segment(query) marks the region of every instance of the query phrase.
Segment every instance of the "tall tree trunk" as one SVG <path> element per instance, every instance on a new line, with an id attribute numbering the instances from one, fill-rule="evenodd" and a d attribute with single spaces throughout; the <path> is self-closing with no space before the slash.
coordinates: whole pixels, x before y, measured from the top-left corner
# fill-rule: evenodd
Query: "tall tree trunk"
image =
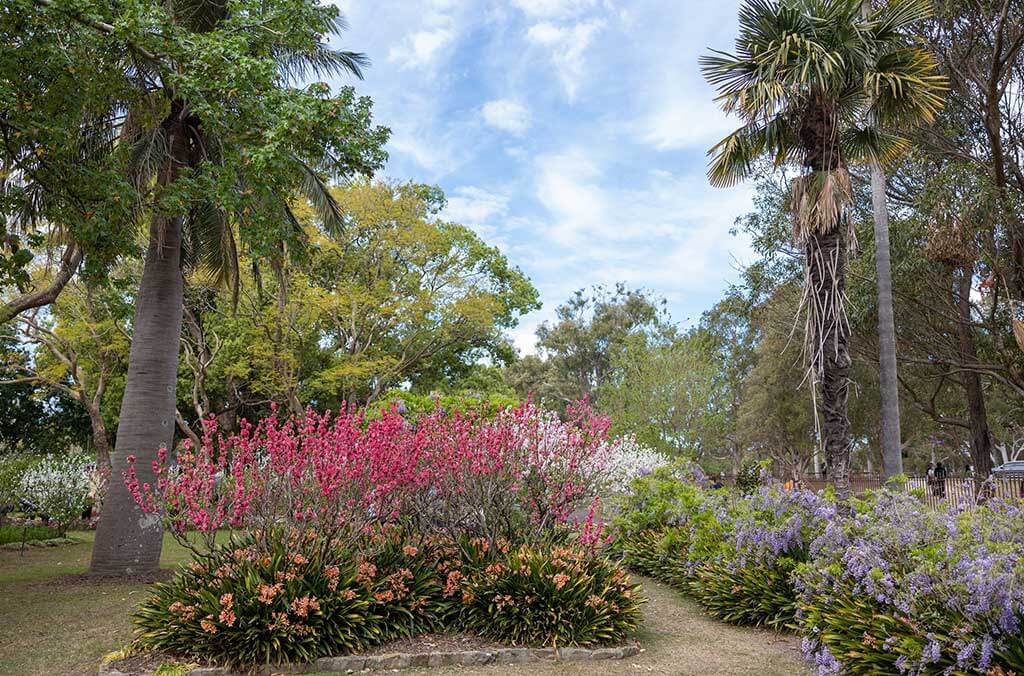
<path id="1" fill-rule="evenodd" d="M 849 349 L 850 327 L 842 308 L 845 291 L 845 271 L 846 261 L 845 224 L 836 224 L 825 233 L 815 233 L 809 239 L 807 247 L 808 282 L 811 286 L 809 292 L 820 316 L 816 322 L 821 334 L 813 337 L 820 342 L 820 362 L 818 366 L 821 392 L 819 404 L 828 480 L 834 485 L 838 499 L 847 499 L 850 494 L 850 455 L 851 449 L 848 413 L 849 375 L 851 360 Z"/>
<path id="2" fill-rule="evenodd" d="M 97 469 L 104 473 L 109 473 L 111 463 L 109 441 L 105 425 L 102 415 L 98 407 L 90 403 L 86 405 L 88 415 L 90 420 L 93 446 L 95 450 L 96 456 Z"/>
<path id="3" fill-rule="evenodd" d="M 874 221 L 875 259 L 877 291 L 881 410 L 881 431 L 883 474 L 886 479 L 903 473 L 896 349 L 889 236 L 889 221 L 886 200 L 886 178 L 881 166 L 873 164 L 871 169 L 872 198 Z"/>
<path id="4" fill-rule="evenodd" d="M 886 199 L 886 178 L 883 168 L 877 163 L 871 163 L 872 204 L 873 208 L 877 291 L 881 411 L 881 440 L 884 478 L 888 479 L 903 472 L 898 383 L 889 238 L 889 220 Z M 861 15 L 865 18 L 869 17 L 871 10 L 871 0 L 863 0 L 861 4 Z"/>
<path id="5" fill-rule="evenodd" d="M 991 442 L 981 377 L 977 371 L 965 370 L 963 374 L 964 386 L 966 391 L 971 438 L 971 455 L 976 477 L 980 480 L 987 478 L 992 471 Z M 972 285 L 973 267 L 969 264 L 959 269 L 959 275 L 955 270 L 954 292 L 959 318 L 957 325 L 961 361 L 965 363 L 976 363 L 978 359 L 974 331 L 972 323 L 970 294 Z"/>
<path id="6" fill-rule="evenodd" d="M 154 482 L 151 465 L 161 447 L 172 448 L 176 408 L 176 386 L 183 308 L 183 281 L 180 264 L 182 217 L 158 216 L 152 219 L 149 232 L 149 243 L 135 309 L 134 329 L 125 388 L 121 406 L 111 478 L 93 549 L 90 573 L 96 575 L 138 575 L 153 572 L 158 568 L 162 542 L 162 526 L 158 517 L 142 513 L 122 480 L 127 457 L 134 454 L 140 482 Z M 172 114 L 164 124 L 169 136 L 169 158 L 157 178 L 160 186 L 171 185 L 189 158 L 189 147 L 180 105 L 172 105 Z"/>

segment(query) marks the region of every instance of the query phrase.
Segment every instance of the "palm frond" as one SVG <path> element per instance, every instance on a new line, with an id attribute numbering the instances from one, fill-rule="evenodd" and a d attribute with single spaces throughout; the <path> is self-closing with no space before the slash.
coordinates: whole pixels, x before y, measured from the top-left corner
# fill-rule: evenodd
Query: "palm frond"
<path id="1" fill-rule="evenodd" d="M 302 176 L 300 187 L 303 196 L 308 200 L 325 231 L 334 238 L 340 236 L 345 229 L 346 221 L 344 213 L 330 191 L 330 187 L 316 170 L 300 158 L 292 156 Z"/>
<path id="2" fill-rule="evenodd" d="M 130 147 L 127 168 L 127 175 L 137 191 L 144 192 L 149 186 L 165 162 L 169 152 L 169 145 L 166 130 L 158 125 L 147 129 L 136 131 L 135 139 L 125 139 L 130 143 Z"/>
<path id="3" fill-rule="evenodd" d="M 325 42 L 318 42 L 311 49 L 295 50 L 283 45 L 277 50 L 278 68 L 282 78 L 288 83 L 298 83 L 310 80 L 315 76 L 322 78 L 337 76 L 350 75 L 363 80 L 363 70 L 371 64 L 366 54 L 350 51 L 333 49 Z M 342 13 L 332 14 L 325 11 L 320 17 L 320 25 L 315 28 L 317 33 L 339 38 L 349 27 Z"/>
<path id="4" fill-rule="evenodd" d="M 910 141 L 901 135 L 884 131 L 872 126 L 864 127 L 848 127 L 842 134 L 841 143 L 844 155 L 849 161 L 857 163 L 876 163 L 889 166 L 906 153 L 910 147 Z"/>
<path id="5" fill-rule="evenodd" d="M 792 216 L 794 242 L 805 244 L 813 235 L 827 232 L 841 224 L 846 210 L 852 200 L 852 187 L 849 173 L 844 167 L 833 170 L 812 172 L 796 178 L 792 181 L 789 199 L 789 205 Z"/>
<path id="6" fill-rule="evenodd" d="M 933 10 L 931 0 L 887 0 L 871 13 L 868 20 L 868 28 L 874 40 L 886 41 L 895 39 L 899 33 L 912 25 L 926 20 L 932 16 Z"/>
<path id="7" fill-rule="evenodd" d="M 205 275 L 213 284 L 226 286 L 232 290 L 233 296 L 238 294 L 238 253 L 232 229 L 227 214 L 212 202 L 205 201 L 193 206 L 184 222 L 182 262 L 185 269 Z"/>
<path id="8" fill-rule="evenodd" d="M 172 5 L 175 23 L 185 27 L 191 31 L 200 33 L 212 31 L 227 17 L 228 13 L 226 0 L 175 0 Z"/>
<path id="9" fill-rule="evenodd" d="M 369 58 L 361 53 L 332 49 L 322 43 L 313 48 L 301 51 L 282 48 L 277 51 L 278 70 L 282 78 L 289 83 L 300 83 L 316 77 L 324 78 L 345 75 L 351 75 L 363 80 L 363 69 L 369 66 Z"/>
<path id="10" fill-rule="evenodd" d="M 712 158 L 709 164 L 708 175 L 709 182 L 716 187 L 729 187 L 750 176 L 755 160 L 766 153 L 770 153 L 777 167 L 790 159 L 795 150 L 794 131 L 787 116 L 779 115 L 763 124 L 750 123 L 727 136 L 710 149 L 708 153 Z"/>
<path id="11" fill-rule="evenodd" d="M 79 158 L 85 163 L 96 161 L 111 152 L 119 136 L 120 121 L 121 117 L 117 105 L 112 105 L 110 109 L 103 114 L 87 120 L 82 124 L 79 146 Z"/>
<path id="12" fill-rule="evenodd" d="M 931 123 L 944 103 L 944 93 L 948 87 L 947 79 L 936 72 L 936 64 L 932 56 L 925 50 L 914 47 L 906 47 L 890 51 L 878 57 L 876 68 L 864 75 L 864 90 L 872 100 L 868 113 L 869 119 L 875 124 L 885 127 L 899 127 L 911 124 Z"/>

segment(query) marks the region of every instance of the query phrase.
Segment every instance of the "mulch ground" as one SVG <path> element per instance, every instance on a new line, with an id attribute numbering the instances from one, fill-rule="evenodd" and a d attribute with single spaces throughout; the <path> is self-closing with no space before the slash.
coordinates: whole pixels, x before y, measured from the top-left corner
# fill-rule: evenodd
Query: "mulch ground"
<path id="1" fill-rule="evenodd" d="M 80 573 L 60 575 L 43 581 L 26 585 L 30 588 L 45 589 L 60 589 L 70 587 L 93 586 L 100 586 L 118 584 L 149 584 L 167 581 L 175 575 L 176 569 L 161 569 L 150 574 L 139 576 L 127 576 L 93 575 L 89 573 Z"/>

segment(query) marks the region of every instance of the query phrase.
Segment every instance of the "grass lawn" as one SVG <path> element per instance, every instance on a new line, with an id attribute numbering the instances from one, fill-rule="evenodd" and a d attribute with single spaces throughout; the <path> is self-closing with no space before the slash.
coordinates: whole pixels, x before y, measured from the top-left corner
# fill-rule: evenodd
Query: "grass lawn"
<path id="1" fill-rule="evenodd" d="M 87 580 L 77 575 L 88 569 L 93 533 L 73 533 L 79 544 L 50 548 L 30 548 L 23 553 L 0 550 L 0 673 L 6 676 L 26 674 L 95 674 L 101 657 L 131 640 L 130 611 L 146 592 L 146 584 Z M 456 673 L 465 676 L 508 674 L 719 674 L 782 675 L 810 673 L 799 657 L 799 640 L 793 636 L 724 625 L 703 614 L 698 607 L 663 584 L 644 581 L 650 602 L 645 608 L 645 623 L 640 636 L 646 650 L 634 658 L 613 662 L 461 668 Z M 170 568 L 189 559 L 189 553 L 169 538 L 165 539 L 161 565 Z M 410 673 L 437 674 L 440 670 L 418 670 Z"/>
<path id="2" fill-rule="evenodd" d="M 89 565 L 93 532 L 78 532 L 69 535 L 81 543 L 50 548 L 28 548 L 24 552 L 1 550 L 0 555 L 0 659 L 0 674 L 95 674 L 101 657 L 128 642 L 131 636 L 129 611 L 146 592 L 145 583 L 93 582 L 72 576 L 86 571 Z M 189 553 L 168 537 L 164 543 L 161 564 L 165 567 L 172 567 L 189 559 Z"/>

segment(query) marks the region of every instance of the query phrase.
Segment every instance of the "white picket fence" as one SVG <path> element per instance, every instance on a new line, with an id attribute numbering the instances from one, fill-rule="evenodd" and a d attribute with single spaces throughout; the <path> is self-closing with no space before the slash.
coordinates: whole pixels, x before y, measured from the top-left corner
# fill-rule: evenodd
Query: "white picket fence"
<path id="1" fill-rule="evenodd" d="M 939 480 L 926 477 L 913 477 L 908 480 L 907 489 L 922 492 L 924 501 L 932 507 L 965 509 L 970 508 L 979 502 L 979 492 L 984 497 L 996 498 L 1008 501 L 1024 501 L 1024 477 L 1015 476 L 1011 477 L 991 477 L 981 484 L 972 477 L 949 477 Z"/>

